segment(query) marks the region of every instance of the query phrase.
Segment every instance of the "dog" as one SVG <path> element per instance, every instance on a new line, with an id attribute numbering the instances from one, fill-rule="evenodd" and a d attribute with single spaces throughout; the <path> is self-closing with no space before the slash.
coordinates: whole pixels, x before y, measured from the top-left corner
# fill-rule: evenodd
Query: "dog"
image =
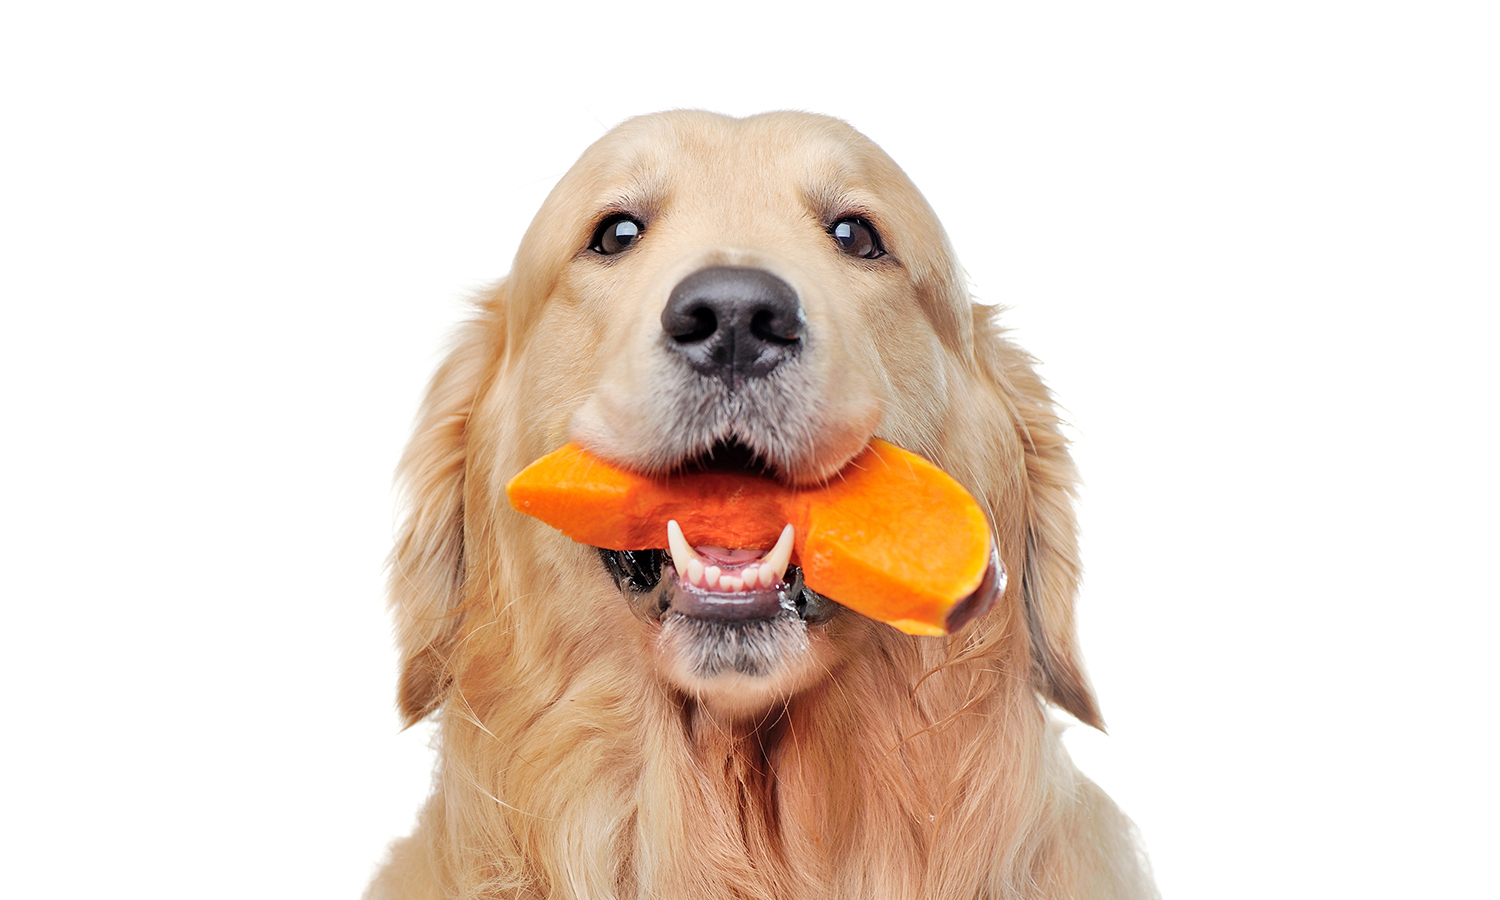
<path id="1" fill-rule="evenodd" d="M 839 119 L 781 111 L 742 119 L 683 110 L 630 119 L 593 144 L 550 194 L 523 238 L 510 275 L 484 295 L 431 384 L 400 470 L 410 505 L 392 557 L 391 595 L 401 656 L 398 704 L 406 723 L 440 717 L 436 785 L 412 835 L 394 844 L 367 897 L 878 899 L 1155 897 L 1131 822 L 1067 759 L 1049 704 L 1098 729 L 1103 723 L 1078 651 L 1073 610 L 1080 571 L 1071 498 L 1076 474 L 1049 395 L 1028 357 L 1002 333 L 994 308 L 973 303 L 939 220 L 905 173 L 871 141 Z M 668 548 L 615 552 L 582 545 L 509 507 L 504 485 L 530 462 L 571 440 L 620 468 L 651 476 L 693 470 L 742 471 L 804 487 L 830 481 L 876 436 L 926 457 L 962 483 L 987 513 L 1007 584 L 990 609 L 951 636 L 911 637 L 798 586 L 793 601 L 735 618 L 703 614 Z"/>

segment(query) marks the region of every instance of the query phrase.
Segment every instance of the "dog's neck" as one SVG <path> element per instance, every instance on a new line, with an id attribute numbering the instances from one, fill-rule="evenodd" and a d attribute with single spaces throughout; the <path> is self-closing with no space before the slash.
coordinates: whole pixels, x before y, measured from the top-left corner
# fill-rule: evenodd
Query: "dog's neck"
<path id="1" fill-rule="evenodd" d="M 631 694 L 604 680 L 567 687 L 567 701 L 528 702 L 512 693 L 471 688 L 449 699 L 444 740 L 476 748 L 448 758 L 489 758 L 490 771 L 445 772 L 447 800 L 463 809 L 449 820 L 457 845 L 473 850 L 458 881 L 502 864 L 512 878 L 532 883 L 594 884 L 598 896 L 725 897 L 867 896 L 950 896 L 924 892 L 938 872 L 987 884 L 1023 877 L 1038 849 L 1049 798 L 1020 787 L 1038 784 L 1045 724 L 1035 696 L 1022 678 L 964 665 L 943 667 L 925 677 L 875 657 L 756 717 L 726 721 L 689 699 L 637 685 Z M 497 733 L 504 723 L 526 723 L 508 733 Z"/>

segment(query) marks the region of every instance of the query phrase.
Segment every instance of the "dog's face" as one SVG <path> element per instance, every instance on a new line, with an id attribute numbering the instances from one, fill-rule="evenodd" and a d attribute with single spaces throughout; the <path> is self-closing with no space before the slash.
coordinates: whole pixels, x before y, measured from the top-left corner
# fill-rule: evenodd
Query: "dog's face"
<path id="1" fill-rule="evenodd" d="M 942 364 L 934 324 L 923 312 L 919 290 L 907 266 L 914 225 L 904 178 L 867 143 L 829 122 L 787 133 L 783 116 L 740 120 L 658 120 L 618 132 L 592 151 L 576 172 L 588 199 L 568 203 L 580 249 L 564 268 L 555 296 L 576 302 L 571 309 L 553 305 L 557 329 L 588 327 L 599 340 L 587 401 L 571 415 L 571 436 L 622 465 L 645 471 L 666 471 L 735 443 L 782 479 L 805 483 L 828 479 L 865 446 L 893 405 L 905 398 L 942 398 Z"/>
<path id="2" fill-rule="evenodd" d="M 912 652 L 910 639 L 805 590 L 795 570 L 766 557 L 766 549 L 668 546 L 628 554 L 585 547 L 507 508 L 502 485 L 525 464 L 571 439 L 621 467 L 644 473 L 733 468 L 798 485 L 830 480 L 876 435 L 927 456 L 952 473 L 989 507 L 1006 567 L 1028 575 L 1035 593 L 1042 564 L 1030 467 L 1042 454 L 1028 436 L 1027 410 L 1047 404 L 1024 359 L 990 333 L 987 310 L 976 317 L 938 221 L 906 176 L 872 143 L 840 121 L 800 114 L 771 114 L 740 120 L 700 113 L 671 113 L 630 121 L 596 143 L 558 184 L 526 235 L 512 275 L 496 292 L 433 387 L 426 423 L 406 461 L 417 507 L 397 559 L 397 598 L 408 612 L 403 707 L 414 717 L 432 709 L 464 660 L 489 651 L 617 656 L 619 667 L 726 717 L 752 715 L 814 686 L 854 655 Z M 1030 642 L 1039 675 L 1088 697 L 1071 656 L 1071 579 L 1063 622 L 1046 622 L 1040 597 L 1023 611 L 1021 578 L 981 629 L 981 640 Z M 503 647 L 481 632 L 502 623 Z M 523 633 L 545 651 L 517 650 Z M 716 569 L 710 584 L 694 566 Z"/>

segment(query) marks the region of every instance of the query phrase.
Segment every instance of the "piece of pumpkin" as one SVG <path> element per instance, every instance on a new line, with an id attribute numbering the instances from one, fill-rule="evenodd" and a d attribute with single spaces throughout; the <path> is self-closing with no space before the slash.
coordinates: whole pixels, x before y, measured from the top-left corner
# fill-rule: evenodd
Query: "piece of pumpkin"
<path id="1" fill-rule="evenodd" d="M 982 611 L 1003 588 L 985 514 L 961 485 L 922 457 L 877 439 L 826 485 L 795 489 L 768 478 L 728 473 L 698 473 L 654 478 L 633 474 L 610 465 L 571 443 L 534 462 L 509 482 L 506 491 L 513 507 L 558 529 L 576 541 L 610 550 L 647 550 L 665 546 L 667 520 L 676 519 L 690 544 L 765 550 L 772 546 L 787 522 L 795 528 L 793 562 L 801 566 L 807 587 L 849 608 L 911 634 L 942 635 Z"/>

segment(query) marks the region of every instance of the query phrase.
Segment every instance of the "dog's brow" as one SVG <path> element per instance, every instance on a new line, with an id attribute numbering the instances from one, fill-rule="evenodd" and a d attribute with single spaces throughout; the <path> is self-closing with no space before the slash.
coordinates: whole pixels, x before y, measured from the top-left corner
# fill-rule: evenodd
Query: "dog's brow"
<path id="1" fill-rule="evenodd" d="M 665 193 L 657 179 L 639 176 L 605 192 L 595 204 L 591 220 L 596 223 L 608 216 L 621 213 L 633 215 L 647 221 L 656 216 L 661 210 Z"/>
<path id="2" fill-rule="evenodd" d="M 875 211 L 877 205 L 872 197 L 865 192 L 850 188 L 847 184 L 835 179 L 819 179 L 808 186 L 804 194 L 807 205 L 825 224 L 843 216 L 860 215 L 874 220 L 880 218 Z"/>
<path id="3" fill-rule="evenodd" d="M 596 210 L 603 212 L 632 212 L 642 214 L 655 212 L 660 205 L 661 192 L 652 184 L 644 180 L 634 180 L 629 183 L 606 192 L 596 204 Z"/>

